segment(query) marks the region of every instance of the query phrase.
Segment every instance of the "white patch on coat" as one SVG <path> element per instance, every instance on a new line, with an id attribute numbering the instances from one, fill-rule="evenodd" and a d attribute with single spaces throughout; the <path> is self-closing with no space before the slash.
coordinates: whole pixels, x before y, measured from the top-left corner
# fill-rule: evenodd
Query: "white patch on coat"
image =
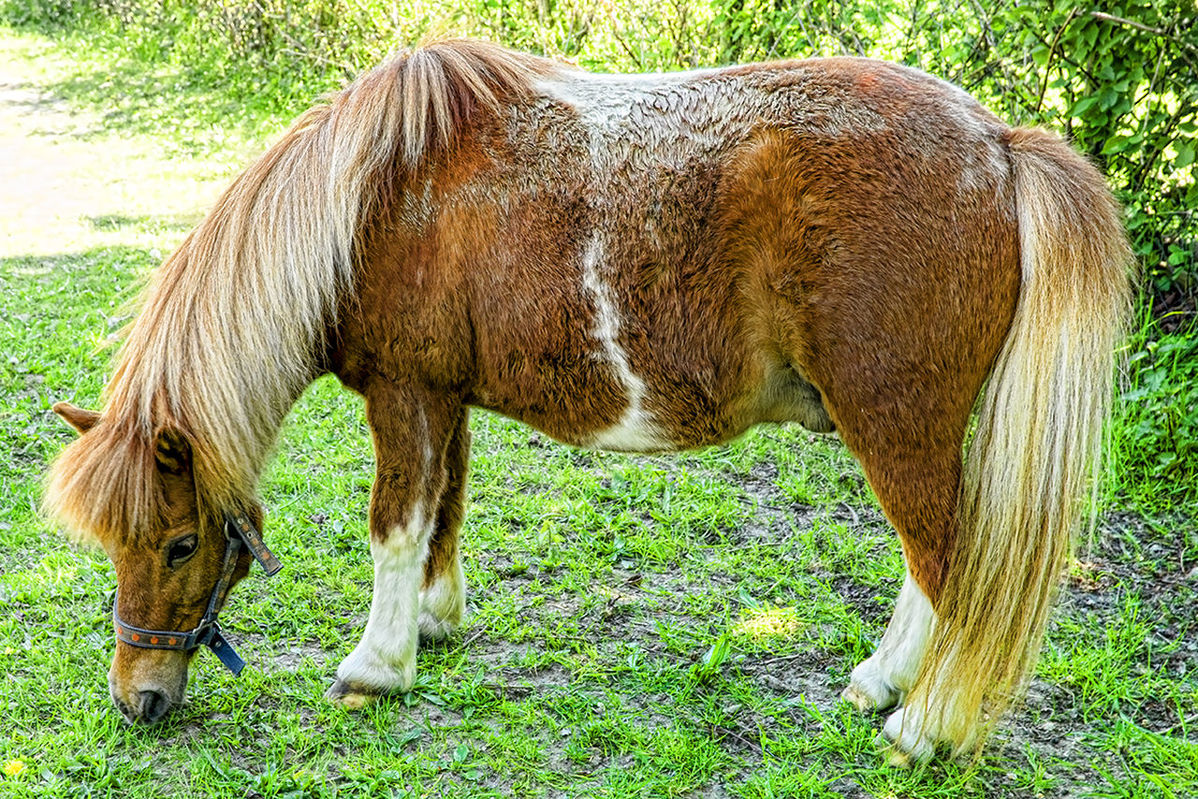
<path id="1" fill-rule="evenodd" d="M 596 232 L 589 238 L 582 257 L 584 289 L 590 297 L 595 308 L 595 325 L 590 334 L 600 343 L 601 351 L 597 355 L 612 366 L 617 380 L 625 390 L 628 404 L 619 420 L 615 425 L 592 434 L 586 438 L 585 445 L 594 448 L 620 451 L 649 452 L 671 449 L 671 443 L 643 404 L 648 391 L 644 380 L 632 371 L 627 354 L 619 344 L 620 320 L 613 301 L 611 287 L 601 279 L 599 268 L 603 257 L 603 247 L 600 235 Z"/>
<path id="2" fill-rule="evenodd" d="M 588 129 L 608 130 L 627 125 L 633 109 L 636 105 L 644 103 L 652 104 L 654 96 L 664 96 L 683 84 L 691 83 L 717 73 L 716 69 L 688 72 L 623 74 L 569 72 L 537 83 L 536 88 L 553 98 L 568 105 L 577 113 Z"/>
<path id="3" fill-rule="evenodd" d="M 902 702 L 906 694 L 912 687 L 928 643 L 935 617 L 935 613 L 929 600 L 908 572 L 897 599 L 894 612 L 881 641 L 875 652 L 853 670 L 849 685 L 842 694 L 843 698 L 863 710 L 875 710 L 886 709 Z"/>
<path id="4" fill-rule="evenodd" d="M 678 73 L 635 75 L 594 75 L 583 73 L 569 73 L 538 83 L 539 90 L 574 110 L 588 137 L 594 193 L 599 219 L 610 192 L 616 165 L 632 160 L 661 159 L 674 150 L 651 145 L 653 141 L 676 134 L 669 125 L 634 124 L 634 117 L 644 117 L 643 110 L 662 98 L 657 95 L 696 78 L 696 73 Z M 627 352 L 619 344 L 621 320 L 610 283 L 602 276 L 605 263 L 604 230 L 593 230 L 582 252 L 582 288 L 594 307 L 595 321 L 590 335 L 601 345 L 596 355 L 610 365 L 626 396 L 627 406 L 616 424 L 584 437 L 579 443 L 590 448 L 620 451 L 653 452 L 673 449 L 672 443 L 645 406 L 648 388 L 644 380 L 632 370 Z"/>
<path id="5" fill-rule="evenodd" d="M 764 126 L 779 126 L 823 136 L 885 131 L 888 121 L 864 98 L 835 77 L 846 67 L 815 60 L 733 73 L 723 69 L 629 75 L 564 71 L 534 82 L 535 90 L 572 110 L 591 135 L 591 153 L 597 164 L 612 163 L 623 159 L 669 163 L 675 158 L 683 169 L 689 154 L 722 152 L 742 142 L 754 130 Z M 890 68 L 880 64 L 879 78 L 885 79 Z"/>
<path id="6" fill-rule="evenodd" d="M 401 192 L 398 202 L 398 216 L 402 223 L 416 230 L 423 230 L 431 224 L 434 218 L 434 210 L 432 194 L 432 179 L 425 179 L 422 188 Z"/>
<path id="7" fill-rule="evenodd" d="M 598 193 L 612 178 L 613 168 L 623 162 L 636 162 L 686 171 L 691 155 L 728 148 L 735 130 L 748 131 L 751 121 L 747 112 L 748 94 L 729 91 L 730 78 L 720 76 L 718 69 L 686 72 L 629 75 L 568 72 L 534 84 L 544 95 L 572 109 L 587 132 Z"/>

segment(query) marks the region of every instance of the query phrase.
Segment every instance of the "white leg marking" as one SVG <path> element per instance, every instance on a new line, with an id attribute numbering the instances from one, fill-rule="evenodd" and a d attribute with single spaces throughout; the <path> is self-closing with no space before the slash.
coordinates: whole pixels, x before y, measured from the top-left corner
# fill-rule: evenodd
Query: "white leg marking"
<path id="1" fill-rule="evenodd" d="M 877 743 L 885 749 L 887 762 L 892 766 L 907 767 L 928 761 L 934 755 L 936 738 L 935 733 L 930 727 L 922 707 L 907 706 L 899 709 L 888 717 L 882 732 L 877 739 Z"/>
<path id="2" fill-rule="evenodd" d="M 897 600 L 894 612 L 877 650 L 853 670 L 849 685 L 841 696 L 862 711 L 887 709 L 901 702 L 913 684 L 930 636 L 935 614 L 930 602 L 908 572 Z"/>
<path id="3" fill-rule="evenodd" d="M 459 626 L 465 611 L 465 583 L 463 570 L 459 554 L 452 565 L 427 588 L 420 593 L 420 612 L 418 624 L 421 638 L 434 641 L 444 639 Z"/>
<path id="4" fill-rule="evenodd" d="M 415 680 L 418 637 L 417 618 L 420 607 L 419 591 L 423 576 L 423 562 L 431 527 L 420 502 L 412 510 L 409 523 L 392 529 L 385 542 L 370 541 L 375 573 L 370 615 L 362 639 L 354 650 L 340 665 L 337 671 L 337 678 L 349 687 L 374 692 L 409 689 Z"/>
<path id="5" fill-rule="evenodd" d="M 592 335 L 602 346 L 602 358 L 611 364 L 627 395 L 628 404 L 620 420 L 613 426 L 593 434 L 585 441 L 588 447 L 625 451 L 660 451 L 672 448 L 670 442 L 643 404 L 647 391 L 645 382 L 632 371 L 627 354 L 618 343 L 620 320 L 612 298 L 610 286 L 602 280 L 598 270 L 603 258 L 603 245 L 599 232 L 594 232 L 587 243 L 583 256 L 583 286 L 590 296 L 597 312 Z"/>
<path id="6" fill-rule="evenodd" d="M 938 742 L 950 742 L 959 739 L 952 752 L 953 757 L 976 749 L 978 728 L 962 726 L 960 714 L 952 703 L 955 694 L 945 682 L 952 679 L 969 679 L 964 676 L 933 675 L 930 688 L 926 692 L 922 686 L 918 695 L 926 699 L 911 701 L 888 717 L 878 741 L 886 750 L 887 761 L 892 765 L 905 766 L 925 762 L 931 758 Z"/>
<path id="7" fill-rule="evenodd" d="M 910 703 L 890 714 L 877 739 L 878 745 L 883 747 L 888 763 L 902 767 L 927 762 L 936 752 L 936 743 L 951 739 L 944 731 L 952 726 L 951 708 L 931 708 L 924 702 Z M 958 753 L 972 751 L 978 741 L 975 730 L 969 732 L 952 754 L 955 758 Z M 932 696 L 944 694 L 933 685 Z"/>

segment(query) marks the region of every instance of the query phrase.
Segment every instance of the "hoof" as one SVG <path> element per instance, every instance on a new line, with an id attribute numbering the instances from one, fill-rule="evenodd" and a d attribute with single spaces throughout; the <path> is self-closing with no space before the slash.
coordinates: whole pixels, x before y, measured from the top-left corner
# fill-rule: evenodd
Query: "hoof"
<path id="1" fill-rule="evenodd" d="M 364 688 L 353 686 L 341 680 L 337 679 L 325 693 L 325 699 L 350 711 L 359 711 L 378 701 L 385 694 Z"/>
<path id="2" fill-rule="evenodd" d="M 900 709 L 889 716 L 881 732 L 875 740 L 882 749 L 889 765 L 901 768 L 908 768 L 925 763 L 930 760 L 935 752 L 935 740 L 928 735 L 917 718 L 905 719 L 905 709 Z"/>
<path id="3" fill-rule="evenodd" d="M 865 713 L 888 710 L 898 704 L 902 697 L 901 692 L 885 685 L 878 681 L 871 687 L 868 681 L 853 679 L 841 694 L 841 699 L 854 707 L 860 712 Z"/>
<path id="4" fill-rule="evenodd" d="M 882 709 L 877 701 L 871 696 L 855 684 L 851 684 L 844 689 L 841 695 L 841 700 L 846 702 L 851 705 L 858 711 L 862 713 L 868 713 Z"/>
<path id="5" fill-rule="evenodd" d="M 883 733 L 878 733 L 874 740 L 875 744 L 883 755 L 888 765 L 895 768 L 908 769 L 915 765 L 911 755 L 901 749 Z"/>
<path id="6" fill-rule="evenodd" d="M 426 612 L 421 612 L 418 620 L 419 638 L 420 643 L 434 643 L 443 641 L 449 638 L 459 625 L 460 619 L 454 620 L 438 619 L 433 614 Z"/>

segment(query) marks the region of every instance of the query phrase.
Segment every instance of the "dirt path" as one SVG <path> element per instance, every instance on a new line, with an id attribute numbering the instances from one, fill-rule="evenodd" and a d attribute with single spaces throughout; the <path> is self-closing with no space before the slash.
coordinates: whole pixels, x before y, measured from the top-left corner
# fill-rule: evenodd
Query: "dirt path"
<path id="1" fill-rule="evenodd" d="M 35 39 L 0 34 L 0 258 L 72 252 L 119 244 L 151 248 L 162 245 L 164 231 L 170 231 L 172 247 L 212 203 L 230 175 L 230 158 L 189 158 L 166 154 L 162 139 L 127 134 L 105 124 L 104 114 L 73 107 L 58 96 L 54 88 L 80 67 L 55 57 L 45 44 Z"/>

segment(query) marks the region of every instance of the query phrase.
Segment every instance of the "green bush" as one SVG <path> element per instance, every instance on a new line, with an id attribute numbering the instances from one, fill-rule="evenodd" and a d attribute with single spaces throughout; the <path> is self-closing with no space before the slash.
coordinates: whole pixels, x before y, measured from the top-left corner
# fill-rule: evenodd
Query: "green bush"
<path id="1" fill-rule="evenodd" d="M 1159 323 L 1150 320 L 1135 337 L 1128 363 L 1127 386 L 1116 408 L 1112 445 L 1113 473 L 1118 484 L 1115 490 L 1144 510 L 1157 513 L 1198 507 L 1198 322 L 1173 334 L 1163 332 Z"/>

